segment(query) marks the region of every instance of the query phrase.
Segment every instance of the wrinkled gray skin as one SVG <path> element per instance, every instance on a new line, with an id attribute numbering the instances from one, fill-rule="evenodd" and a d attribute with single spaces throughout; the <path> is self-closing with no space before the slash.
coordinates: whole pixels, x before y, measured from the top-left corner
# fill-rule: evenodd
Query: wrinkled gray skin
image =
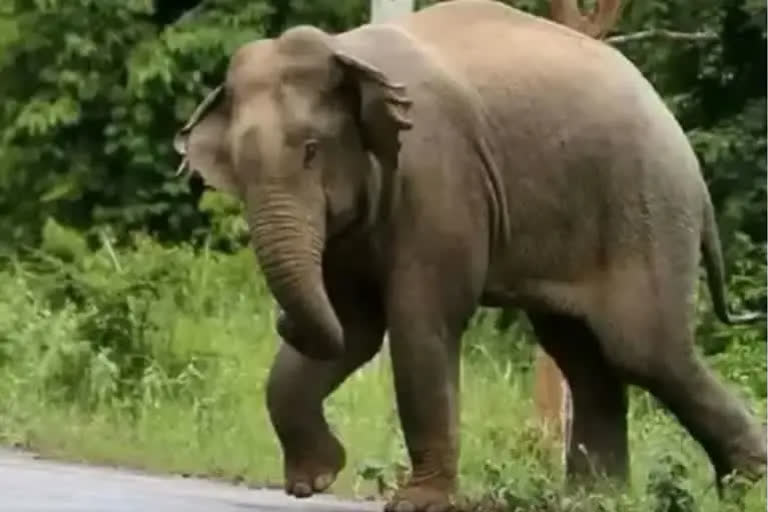
<path id="1" fill-rule="evenodd" d="M 411 479 L 387 506 L 398 511 L 446 510 L 457 487 L 459 345 L 466 323 L 478 306 L 519 307 L 527 312 L 539 340 L 566 375 L 574 397 L 574 421 L 566 471 L 573 477 L 589 475 L 591 467 L 622 479 L 628 472 L 626 384 L 641 385 L 663 401 L 707 451 L 719 477 L 735 468 L 753 476 L 765 470 L 765 436 L 742 404 L 714 377 L 694 352 L 691 322 L 699 253 L 703 252 L 716 311 L 728 323 L 757 317 L 730 318 L 725 304 L 722 257 L 710 199 L 695 156 L 681 128 L 641 73 L 617 51 L 570 29 L 502 5 L 481 0 L 443 2 L 388 25 L 366 26 L 335 36 L 307 26 L 292 28 L 279 37 L 246 44 L 232 57 L 224 86 L 213 93 L 178 135 L 177 148 L 210 184 L 239 196 L 246 203 L 256 256 L 274 295 L 285 312 L 277 326 L 284 339 L 268 380 L 267 404 L 284 452 L 286 491 L 300 498 L 328 488 L 345 462 L 344 450 L 324 421 L 322 400 L 379 350 L 385 330 L 389 332 L 398 408 L 413 469 Z"/>

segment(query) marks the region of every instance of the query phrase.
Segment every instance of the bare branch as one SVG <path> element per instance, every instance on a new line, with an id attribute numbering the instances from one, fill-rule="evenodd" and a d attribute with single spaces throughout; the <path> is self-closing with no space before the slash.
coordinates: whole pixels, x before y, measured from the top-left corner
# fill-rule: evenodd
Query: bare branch
<path id="1" fill-rule="evenodd" d="M 681 32 L 662 29 L 651 29 L 643 31 L 627 34 L 608 37 L 603 40 L 610 44 L 620 44 L 628 42 L 659 38 L 663 39 L 689 41 L 711 41 L 720 38 L 716 33 L 708 32 Z"/>

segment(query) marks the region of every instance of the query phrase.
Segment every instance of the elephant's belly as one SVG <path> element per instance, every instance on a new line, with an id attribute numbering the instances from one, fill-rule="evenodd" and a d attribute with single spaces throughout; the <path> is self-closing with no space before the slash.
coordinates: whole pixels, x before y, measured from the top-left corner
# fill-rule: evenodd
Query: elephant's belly
<path id="1" fill-rule="evenodd" d="M 574 314 L 584 311 L 591 291 L 603 278 L 607 268 L 611 266 L 610 258 L 616 255 L 607 247 L 601 247 L 601 237 L 593 233 L 583 233 L 581 237 L 565 237 L 558 238 L 546 237 L 527 240 L 518 237 L 515 252 L 491 263 L 481 300 L 482 305 L 492 307 L 516 307 Z"/>
<path id="2" fill-rule="evenodd" d="M 501 287 L 490 287 L 485 290 L 480 300 L 481 306 L 507 308 L 520 308 L 528 310 L 553 312 L 574 315 L 584 314 L 588 306 L 587 301 L 589 296 L 588 287 L 583 284 L 538 280 L 530 280 L 509 288 Z"/>

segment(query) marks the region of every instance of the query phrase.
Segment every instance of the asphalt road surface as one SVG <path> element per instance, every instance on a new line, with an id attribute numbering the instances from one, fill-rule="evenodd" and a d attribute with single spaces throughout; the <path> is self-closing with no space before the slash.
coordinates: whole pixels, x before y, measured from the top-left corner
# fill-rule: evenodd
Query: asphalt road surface
<path id="1" fill-rule="evenodd" d="M 353 503 L 340 501 L 329 496 L 321 496 L 306 500 L 297 500 L 274 490 L 258 490 L 200 479 L 169 476 L 156 476 L 137 472 L 43 460 L 30 454 L 8 450 L 0 450 L 0 512 L 9 512 L 375 512 L 382 510 L 382 503 L 372 502 Z"/>

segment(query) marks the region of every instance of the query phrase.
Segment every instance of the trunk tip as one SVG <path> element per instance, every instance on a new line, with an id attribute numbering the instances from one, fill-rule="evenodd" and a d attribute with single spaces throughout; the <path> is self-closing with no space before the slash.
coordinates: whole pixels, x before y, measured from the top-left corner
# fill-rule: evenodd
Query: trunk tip
<path id="1" fill-rule="evenodd" d="M 277 333 L 285 342 L 307 358 L 320 361 L 328 361 L 340 358 L 345 353 L 343 330 L 337 319 L 330 325 L 325 328 L 326 333 L 319 329 L 311 333 L 304 334 L 300 332 L 282 309 L 278 314 L 277 327 Z"/>

